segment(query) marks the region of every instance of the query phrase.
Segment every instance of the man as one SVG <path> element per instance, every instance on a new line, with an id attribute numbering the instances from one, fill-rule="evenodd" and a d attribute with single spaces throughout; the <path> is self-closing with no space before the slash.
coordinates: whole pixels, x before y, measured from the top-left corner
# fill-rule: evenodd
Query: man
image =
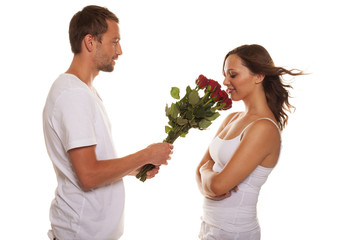
<path id="1" fill-rule="evenodd" d="M 117 158 L 113 147 L 110 126 L 103 104 L 92 84 L 99 71 L 111 72 L 114 68 L 115 61 L 122 52 L 120 44 L 120 37 L 117 17 L 106 8 L 95 6 L 87 6 L 81 11 L 75 14 L 70 22 L 69 33 L 71 48 L 74 54 L 73 60 L 67 72 L 60 75 L 51 88 L 44 109 L 43 116 L 44 134 L 48 153 L 53 163 L 57 178 L 58 184 L 55 197 L 50 207 L 50 218 L 52 229 L 48 234 L 51 239 L 94 239 L 98 240 L 107 239 L 119 239 L 123 232 L 123 222 L 124 190 L 122 178 L 127 175 L 134 175 L 144 165 L 150 163 L 158 167 L 148 172 L 148 178 L 152 178 L 158 171 L 160 165 L 167 163 L 171 156 L 173 145 L 166 143 L 157 143 L 128 156 Z"/>

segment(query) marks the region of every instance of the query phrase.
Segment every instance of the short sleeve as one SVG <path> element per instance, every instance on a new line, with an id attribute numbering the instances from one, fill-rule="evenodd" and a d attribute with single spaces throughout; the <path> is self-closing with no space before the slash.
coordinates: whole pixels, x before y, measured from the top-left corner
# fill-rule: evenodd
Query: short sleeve
<path id="1" fill-rule="evenodd" d="M 53 121 L 53 126 L 64 147 L 65 151 L 75 148 L 87 146 L 96 145 L 95 122 L 95 118 L 96 104 L 93 96 L 87 91 L 83 89 L 76 89 L 64 92 L 57 100 L 54 109 L 52 123 Z"/>

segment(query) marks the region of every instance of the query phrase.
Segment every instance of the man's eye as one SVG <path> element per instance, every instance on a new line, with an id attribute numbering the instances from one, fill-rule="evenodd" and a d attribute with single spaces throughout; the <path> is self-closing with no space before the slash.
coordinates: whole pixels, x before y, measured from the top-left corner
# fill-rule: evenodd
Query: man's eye
<path id="1" fill-rule="evenodd" d="M 235 78 L 237 76 L 235 75 L 230 75 L 231 78 Z"/>

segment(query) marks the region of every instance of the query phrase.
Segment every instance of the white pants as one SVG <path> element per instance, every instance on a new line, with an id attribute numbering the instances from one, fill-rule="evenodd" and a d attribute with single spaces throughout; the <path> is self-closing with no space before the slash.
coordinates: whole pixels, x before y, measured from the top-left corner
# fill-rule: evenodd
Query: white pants
<path id="1" fill-rule="evenodd" d="M 204 222 L 202 222 L 200 232 L 198 237 L 202 240 L 260 240 L 260 236 L 261 236 L 260 232 L 260 228 L 258 228 L 249 232 L 243 232 L 233 233 L 224 231 L 215 227 Z"/>

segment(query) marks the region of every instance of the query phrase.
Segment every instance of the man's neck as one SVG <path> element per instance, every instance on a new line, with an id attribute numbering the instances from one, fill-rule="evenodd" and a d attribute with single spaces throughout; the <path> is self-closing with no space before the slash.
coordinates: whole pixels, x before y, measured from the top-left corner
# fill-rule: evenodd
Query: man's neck
<path id="1" fill-rule="evenodd" d="M 88 85 L 88 87 L 92 88 L 92 84 L 95 78 L 98 74 L 100 70 L 95 70 L 92 63 L 87 59 L 89 58 L 84 58 L 79 55 L 75 55 L 71 64 L 69 68 L 66 72 L 67 73 L 75 75 L 77 77 L 87 85 Z"/>

